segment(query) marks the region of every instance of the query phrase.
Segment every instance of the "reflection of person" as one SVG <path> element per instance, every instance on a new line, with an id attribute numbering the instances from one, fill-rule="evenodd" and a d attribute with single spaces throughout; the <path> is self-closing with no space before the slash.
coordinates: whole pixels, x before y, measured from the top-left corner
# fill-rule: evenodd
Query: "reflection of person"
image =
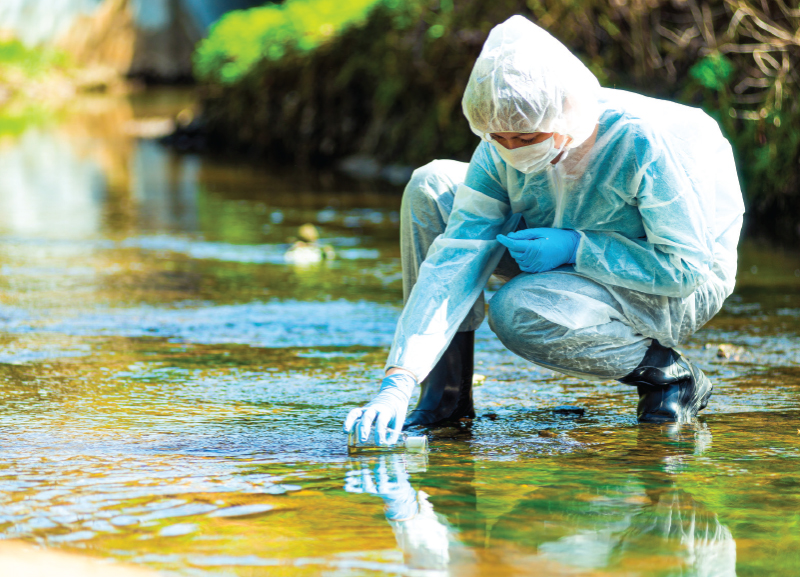
<path id="1" fill-rule="evenodd" d="M 354 409 L 345 424 L 349 429 L 359 416 L 361 433 L 402 424 L 413 385 L 422 382 L 420 401 L 405 423 L 420 426 L 474 415 L 471 394 L 473 332 L 484 319 L 483 288 L 493 271 L 510 279 L 489 303 L 489 325 L 508 348 L 531 362 L 572 376 L 616 380 L 638 386 L 640 421 L 689 421 L 706 405 L 713 386 L 700 369 L 674 349 L 717 313 L 734 286 L 743 204 L 731 149 L 715 122 L 700 110 L 623 91 L 602 89 L 590 71 L 558 41 L 525 18 L 515 16 L 492 30 L 473 69 L 462 103 L 472 130 L 483 138 L 469 164 L 437 160 L 416 171 L 406 189 L 402 209 L 401 238 L 406 301 L 387 363 L 387 376 L 376 399 L 363 409 Z"/>
<path id="2" fill-rule="evenodd" d="M 432 455 L 430 468 L 412 471 L 414 485 L 437 488 L 431 503 L 423 490 L 414 490 L 405 464 L 413 455 L 385 455 L 367 462 L 354 461 L 345 481 L 346 492 L 374 494 L 384 500 L 385 513 L 409 568 L 440 571 L 458 575 L 471 574 L 470 566 L 487 561 L 498 574 L 569 574 L 593 570 L 601 572 L 649 566 L 658 558 L 665 575 L 695 575 L 705 577 L 732 577 L 736 575 L 736 543 L 729 528 L 722 523 L 716 513 L 702 502 L 703 489 L 689 482 L 690 492 L 685 489 L 681 474 L 712 443 L 708 428 L 700 425 L 673 430 L 663 439 L 663 430 L 650 428 L 636 430 L 638 447 L 626 454 L 635 470 L 620 469 L 618 457 L 580 459 L 565 467 L 564 455 L 534 462 L 491 460 L 466 453 Z"/>
<path id="3" fill-rule="evenodd" d="M 525 557 L 525 565 L 552 563 L 565 569 L 592 570 L 607 570 L 620 567 L 645 566 L 656 556 L 664 561 L 666 566 L 660 575 L 668 576 L 691 575 L 699 577 L 736 577 L 736 543 L 729 528 L 721 523 L 717 515 L 684 491 L 666 489 L 648 497 L 652 499 L 632 513 L 613 502 L 606 506 L 596 504 L 594 514 L 573 529 L 573 533 L 540 541 L 536 538 L 547 534 L 546 528 L 537 526 L 535 521 L 524 536 L 526 545 L 535 547 L 537 555 Z M 551 528 L 552 534 L 559 531 Z"/>
<path id="4" fill-rule="evenodd" d="M 654 559 L 661 559 L 661 575 L 695 575 L 699 577 L 736 577 L 736 543 L 730 529 L 720 522 L 719 516 L 682 487 L 680 472 L 694 456 L 702 454 L 711 437 L 709 430 L 700 426 L 695 430 L 685 427 L 676 434 L 685 438 L 660 439 L 661 430 L 647 430 L 637 440 L 644 450 L 636 451 L 633 459 L 639 472 L 631 478 L 627 474 L 618 476 L 610 469 L 596 471 L 596 478 L 612 481 L 607 485 L 590 484 L 597 499 L 590 502 L 565 494 L 556 481 L 554 493 L 560 497 L 560 514 L 553 515 L 552 501 L 544 495 L 528 503 L 519 503 L 518 508 L 499 521 L 492 535 L 498 540 L 509 534 L 537 552 L 525 557 L 525 564 L 554 563 L 563 568 L 606 571 L 621 568 L 652 566 Z M 605 463 L 612 467 L 612 460 Z"/>
<path id="5" fill-rule="evenodd" d="M 711 433 L 705 426 L 698 425 L 669 431 L 666 440 L 659 429 L 638 429 L 637 449 L 627 454 L 637 473 L 619 471 L 617 459 L 593 460 L 580 483 L 575 483 L 576 470 L 560 467 L 546 479 L 550 482 L 536 493 L 538 498 L 518 502 L 515 508 L 498 521 L 491 536 L 497 543 L 508 537 L 536 551 L 535 555 L 524 555 L 525 567 L 541 563 L 553 563 L 568 573 L 568 569 L 609 571 L 613 569 L 652 566 L 657 558 L 663 576 L 736 577 L 736 543 L 730 529 L 721 522 L 717 514 L 684 487 L 680 473 L 711 444 Z M 703 489 L 689 482 L 690 491 L 704 493 Z M 586 489 L 590 487 L 593 499 L 587 502 Z"/>
<path id="6" fill-rule="evenodd" d="M 413 490 L 402 456 L 394 454 L 388 462 L 385 456 L 381 456 L 373 468 L 363 465 L 361 469 L 352 471 L 347 475 L 345 491 L 357 493 L 371 493 L 379 496 L 384 500 L 386 517 L 392 527 L 399 546 L 404 554 L 405 562 L 411 569 L 443 570 L 447 568 L 450 559 L 449 548 L 451 538 L 447 527 L 434 512 L 425 492 Z"/>

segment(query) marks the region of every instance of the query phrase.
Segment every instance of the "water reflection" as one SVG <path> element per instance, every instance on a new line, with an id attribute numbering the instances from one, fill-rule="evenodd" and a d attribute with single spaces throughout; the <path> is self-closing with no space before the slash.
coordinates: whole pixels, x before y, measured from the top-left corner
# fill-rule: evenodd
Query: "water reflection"
<path id="1" fill-rule="evenodd" d="M 398 453 L 350 461 L 343 486 L 346 492 L 371 494 L 383 499 L 385 517 L 391 526 L 408 568 L 432 570 L 437 574 L 464 574 L 486 551 L 499 548 L 502 552 L 502 573 L 525 573 L 536 566 L 552 574 L 621 570 L 649 566 L 655 574 L 666 576 L 732 577 L 736 575 L 736 545 L 730 529 L 721 522 L 717 514 L 682 485 L 681 471 L 711 447 L 711 433 L 705 422 L 693 426 L 654 428 L 641 427 L 636 433 L 637 441 L 625 458 L 634 466 L 624 478 L 608 467 L 621 464 L 615 461 L 594 463 L 599 484 L 586 486 L 587 479 L 576 479 L 572 471 L 551 470 L 548 484 L 536 484 L 536 471 L 514 469 L 467 452 L 460 454 L 457 481 L 453 482 L 453 463 L 442 455 L 422 456 Z M 441 476 L 449 475 L 448 491 L 442 496 Z M 559 492 L 555 498 L 543 498 L 542 492 Z M 583 490 L 574 493 L 576 482 Z M 429 497 L 428 490 L 441 495 Z M 544 469 L 553 464 L 542 462 Z M 437 462 L 444 470 L 436 471 Z"/>
<path id="2" fill-rule="evenodd" d="M 101 234 L 119 235 L 131 232 L 137 225 L 146 230 L 179 230 L 195 233 L 198 227 L 197 191 L 200 162 L 196 157 L 178 155 L 151 140 L 138 140 L 128 129 L 138 112 L 131 101 L 122 98 L 104 100 L 96 107 L 89 104 L 67 122 L 55 127 L 29 129 L 16 139 L 5 139 L 0 148 L 0 233 L 17 236 L 68 239 L 94 238 Z"/>
<path id="3" fill-rule="evenodd" d="M 376 459 L 353 461 L 349 464 L 350 470 L 346 473 L 344 490 L 351 493 L 366 493 L 375 495 L 383 499 L 385 517 L 392 528 L 399 547 L 403 552 L 405 564 L 412 569 L 427 569 L 439 574 L 445 574 L 450 561 L 450 548 L 455 536 L 444 518 L 436 514 L 424 491 L 414 489 L 411 484 L 408 469 L 424 472 L 427 464 L 427 455 L 396 454 L 382 455 Z"/>
<path id="4" fill-rule="evenodd" d="M 326 173 L 298 173 L 292 168 L 264 170 L 256 166 L 177 152 L 151 139 L 139 138 L 140 125 L 169 119 L 195 104 L 193 94 L 177 90 L 162 90 L 134 94 L 129 97 L 85 97 L 75 101 L 68 115 L 53 125 L 33 126 L 19 136 L 4 136 L 0 142 L 0 235 L 66 239 L 95 238 L 102 235 L 116 238 L 145 233 L 176 233 L 201 236 L 210 241 L 224 240 L 236 244 L 275 242 L 286 243 L 303 223 L 316 223 L 324 228 L 324 236 L 349 237 L 348 249 L 360 244 L 352 234 L 374 229 L 379 235 L 393 240 L 397 228 L 399 200 L 396 188 L 358 183 Z"/>
<path id="5" fill-rule="evenodd" d="M 193 96 L 174 91 L 157 91 L 126 97 L 90 97 L 76 101 L 73 110 L 56 124 L 32 127 L 17 137 L 5 136 L 0 145 L 0 283 L 6 309 L 0 320 L 25 316 L 58 320 L 60 309 L 69 317 L 80 311 L 94 319 L 97 307 L 123 313 L 136 305 L 185 308 L 197 304 L 259 303 L 264 300 L 289 299 L 323 302 L 332 299 L 393 301 L 401 289 L 397 242 L 399 196 L 321 173 L 313 176 L 176 153 L 155 141 L 137 137 L 137 125 L 172 116 L 191 105 Z M 318 242 L 303 242 L 298 230 L 317 230 Z M 273 340 L 265 328 L 259 340 L 265 344 Z M 152 327 L 141 327 L 137 334 L 153 333 Z M 131 310 L 130 318 L 150 316 Z M 293 322 L 289 310 L 284 321 Z M 105 325 L 117 321 L 107 316 Z"/>
<path id="6" fill-rule="evenodd" d="M 199 158 L 192 156 L 178 156 L 154 141 L 139 141 L 131 162 L 131 191 L 132 197 L 139 207 L 139 228 L 144 230 L 194 232 L 199 232 L 198 195 L 199 173 L 201 165 Z"/>
<path id="7" fill-rule="evenodd" d="M 106 188 L 105 178 L 100 166 L 90 159 L 78 156 L 69 142 L 58 135 L 38 130 L 29 130 L 12 146 L 0 147 L 0 231 L 13 235 L 47 237 L 55 233 L 61 238 L 85 238 L 99 233 L 102 228 L 102 203 Z"/>
<path id="8" fill-rule="evenodd" d="M 711 433 L 703 422 L 694 427 L 666 427 L 663 439 L 654 430 L 644 427 L 637 430 L 637 443 L 629 458 L 634 458 L 634 474 L 630 475 L 627 487 L 606 487 L 594 495 L 583 497 L 588 503 L 575 512 L 576 521 L 570 533 L 552 540 L 543 540 L 537 544 L 538 556 L 563 566 L 581 569 L 620 569 L 637 565 L 661 567 L 660 575 L 736 576 L 736 546 L 730 529 L 721 523 L 717 514 L 683 487 L 681 471 L 711 447 Z M 552 530 L 543 526 L 538 533 L 547 534 Z"/>

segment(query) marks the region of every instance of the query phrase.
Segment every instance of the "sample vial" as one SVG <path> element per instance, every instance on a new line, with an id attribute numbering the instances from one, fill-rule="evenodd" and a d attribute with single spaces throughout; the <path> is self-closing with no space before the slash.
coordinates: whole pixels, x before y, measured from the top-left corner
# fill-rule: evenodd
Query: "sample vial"
<path id="1" fill-rule="evenodd" d="M 405 451 L 417 453 L 427 453 L 428 447 L 427 436 L 410 436 L 405 433 L 401 433 L 395 445 L 379 445 L 375 443 L 373 434 L 370 435 L 367 440 L 363 442 L 359 441 L 356 431 L 357 427 L 348 436 L 348 453 L 362 452 L 371 453 L 382 452 Z M 391 431 L 387 431 L 387 438 L 391 433 Z"/>

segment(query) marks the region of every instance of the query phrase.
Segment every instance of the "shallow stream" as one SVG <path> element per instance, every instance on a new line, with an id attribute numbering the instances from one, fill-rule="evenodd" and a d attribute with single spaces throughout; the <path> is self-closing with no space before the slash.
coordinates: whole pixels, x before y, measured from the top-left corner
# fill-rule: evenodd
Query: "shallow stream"
<path id="1" fill-rule="evenodd" d="M 800 563 L 800 255 L 745 243 L 741 252 L 739 285 L 723 311 L 685 347 L 715 380 L 714 397 L 699 423 L 681 428 L 636 425 L 634 391 L 620 384 L 579 381 L 531 366 L 504 349 L 485 325 L 478 332 L 476 362 L 485 381 L 476 388 L 477 420 L 432 432 L 430 454 L 348 457 L 340 423 L 347 411 L 370 398 L 377 386 L 401 301 L 398 225 L 399 190 L 323 174 L 279 170 L 173 153 L 153 141 L 135 137 L 137 124 L 174 112 L 186 103 L 168 92 L 117 100 L 100 99 L 62 122 L 0 139 L 0 537 L 136 565 L 167 575 L 492 575 L 671 576 L 798 575 Z M 304 223 L 313 223 L 337 257 L 316 262 L 313 247 L 293 263 L 286 255 Z M 553 409 L 566 405 L 581 407 L 584 414 Z"/>

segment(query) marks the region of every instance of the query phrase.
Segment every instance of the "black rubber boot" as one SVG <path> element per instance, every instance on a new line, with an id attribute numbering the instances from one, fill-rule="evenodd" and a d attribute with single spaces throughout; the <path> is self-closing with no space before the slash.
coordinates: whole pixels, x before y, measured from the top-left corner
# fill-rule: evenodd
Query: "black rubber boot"
<path id="1" fill-rule="evenodd" d="M 455 421 L 462 418 L 475 418 L 472 394 L 472 384 L 474 365 L 474 331 L 456 333 L 456 334 L 441 358 L 421 385 L 421 393 L 417 405 L 407 416 L 404 426 L 432 426 L 444 421 Z"/>
<path id="2" fill-rule="evenodd" d="M 663 423 L 668 422 L 687 422 L 693 419 L 699 411 L 705 408 L 712 393 L 713 385 L 700 369 L 674 349 L 666 348 L 654 339 L 639 366 L 628 375 L 618 380 L 623 383 L 637 386 L 639 397 L 637 413 L 639 422 Z"/>

